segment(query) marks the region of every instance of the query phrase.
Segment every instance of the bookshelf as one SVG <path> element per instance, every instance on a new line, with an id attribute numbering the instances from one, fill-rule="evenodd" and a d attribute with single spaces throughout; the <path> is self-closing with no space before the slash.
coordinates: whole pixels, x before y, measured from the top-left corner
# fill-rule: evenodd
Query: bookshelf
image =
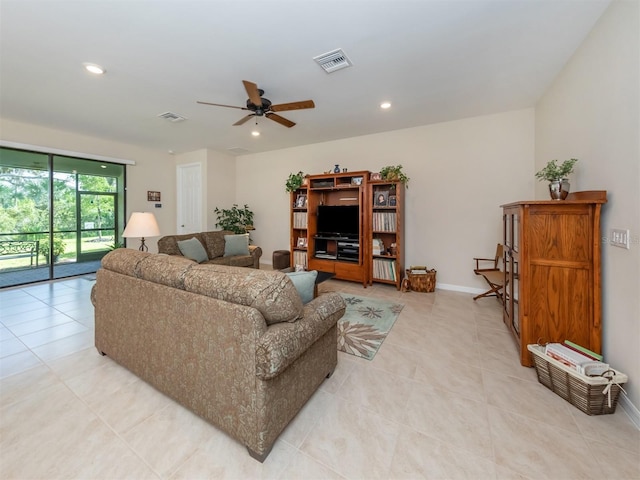
<path id="1" fill-rule="evenodd" d="M 290 221 L 291 229 L 290 233 L 291 267 L 295 267 L 295 265 L 302 265 L 306 270 L 308 266 L 308 188 L 303 186 L 290 194 L 291 216 Z"/>
<path id="2" fill-rule="evenodd" d="M 371 229 L 370 236 L 370 284 L 377 282 L 395 285 L 397 289 L 401 288 L 404 271 L 404 235 L 403 228 L 404 194 L 405 186 L 400 182 L 378 181 L 371 181 L 368 185 L 368 200 Z"/>

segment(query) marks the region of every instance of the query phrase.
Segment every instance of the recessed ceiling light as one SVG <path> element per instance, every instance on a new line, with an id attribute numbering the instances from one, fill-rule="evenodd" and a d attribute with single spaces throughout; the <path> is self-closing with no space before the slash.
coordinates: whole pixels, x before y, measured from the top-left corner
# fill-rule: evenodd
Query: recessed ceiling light
<path id="1" fill-rule="evenodd" d="M 391 107 L 391 103 L 389 102 L 384 102 L 380 104 L 380 108 L 383 109 L 389 109 Z"/>
<path id="2" fill-rule="evenodd" d="M 98 75 L 102 75 L 107 71 L 101 66 L 96 64 L 90 63 L 83 63 L 84 68 L 91 73 Z"/>
<path id="3" fill-rule="evenodd" d="M 256 137 L 259 136 L 260 136 L 260 132 L 256 130 L 255 130 L 251 132 L 252 136 Z"/>

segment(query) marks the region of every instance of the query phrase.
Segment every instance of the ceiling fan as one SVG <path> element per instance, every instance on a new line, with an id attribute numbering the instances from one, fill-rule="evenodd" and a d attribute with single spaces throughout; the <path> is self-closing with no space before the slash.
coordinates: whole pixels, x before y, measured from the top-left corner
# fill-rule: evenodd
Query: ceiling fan
<path id="1" fill-rule="evenodd" d="M 243 80 L 244 86 L 249 98 L 246 102 L 246 107 L 242 107 L 198 101 L 197 103 L 207 105 L 235 108 L 252 112 L 233 124 L 235 126 L 242 125 L 251 118 L 264 116 L 286 127 L 290 128 L 297 124 L 273 112 L 315 108 L 314 100 L 308 100 L 281 104 L 273 105 L 269 99 L 261 97 L 265 92 L 258 88 L 256 84 L 249 81 Z"/>

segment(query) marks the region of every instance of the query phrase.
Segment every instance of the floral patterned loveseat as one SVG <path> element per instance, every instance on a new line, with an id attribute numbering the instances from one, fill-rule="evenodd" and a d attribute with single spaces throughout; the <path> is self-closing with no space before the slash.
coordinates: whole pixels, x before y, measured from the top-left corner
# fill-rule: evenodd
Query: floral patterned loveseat
<path id="1" fill-rule="evenodd" d="M 345 303 L 337 292 L 324 294 L 304 305 L 290 279 L 282 272 L 196 263 L 184 257 L 154 254 L 123 248 L 112 251 L 103 258 L 91 295 L 95 310 L 95 345 L 98 351 L 131 371 L 151 385 L 244 444 L 254 458 L 263 462 L 279 435 L 325 379 L 330 376 L 337 364 L 337 321 L 344 315 Z"/>

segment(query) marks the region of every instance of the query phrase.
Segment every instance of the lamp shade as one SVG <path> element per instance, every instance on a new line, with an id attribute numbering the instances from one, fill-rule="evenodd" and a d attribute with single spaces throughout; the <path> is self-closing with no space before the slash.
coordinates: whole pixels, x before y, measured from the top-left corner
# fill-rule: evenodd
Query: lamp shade
<path id="1" fill-rule="evenodd" d="M 154 214 L 150 212 L 133 212 L 130 217 L 125 229 L 124 228 L 123 237 L 127 238 L 134 237 L 152 237 L 160 235 L 159 228 Z"/>

